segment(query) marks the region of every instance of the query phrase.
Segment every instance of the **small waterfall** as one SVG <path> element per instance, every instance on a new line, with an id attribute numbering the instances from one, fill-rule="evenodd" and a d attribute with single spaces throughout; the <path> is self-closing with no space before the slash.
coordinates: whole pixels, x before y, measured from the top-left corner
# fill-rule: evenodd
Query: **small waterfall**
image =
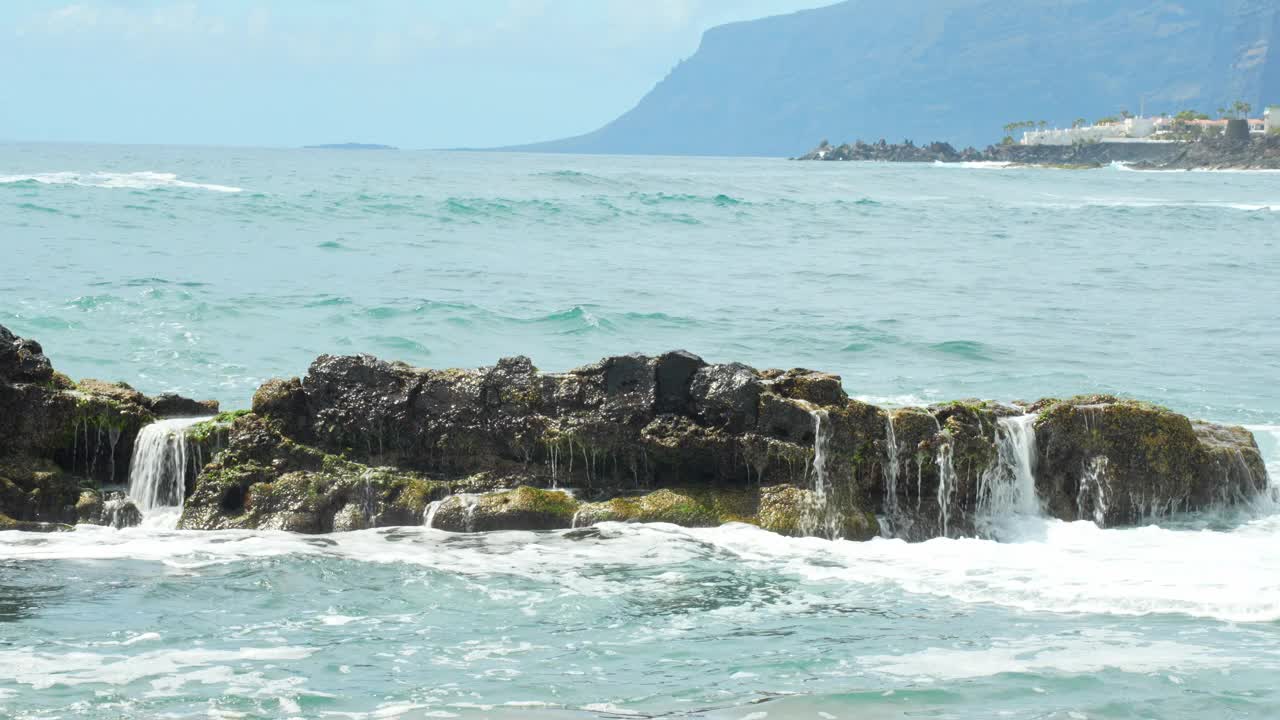
<path id="1" fill-rule="evenodd" d="M 954 450 L 949 438 L 938 447 L 935 461 L 938 468 L 938 488 L 939 520 L 942 536 L 947 538 L 949 531 L 950 509 L 951 496 L 955 493 L 958 482 L 957 475 L 954 468 L 953 457 Z"/>
<path id="2" fill-rule="evenodd" d="M 1014 518 L 1039 516 L 1042 512 L 1035 484 L 1035 472 L 1038 455 L 1034 424 L 1037 414 L 1000 418 L 996 426 L 995 441 L 997 452 L 996 461 L 983 472 L 979 480 L 977 517 L 980 525 L 990 534 L 994 534 L 995 527 Z"/>
<path id="3" fill-rule="evenodd" d="M 481 495 L 470 493 L 461 493 L 452 495 L 440 500 L 431 502 L 424 511 L 424 528 L 429 529 L 435 529 L 435 522 L 438 512 L 445 503 L 454 500 L 462 504 L 464 515 L 464 531 L 468 533 L 474 532 L 474 517 Z"/>
<path id="4" fill-rule="evenodd" d="M 177 418 L 158 421 L 143 428 L 136 439 L 130 465 L 128 495 L 141 512 L 146 525 L 171 528 L 176 526 L 184 499 L 191 447 L 187 435 L 187 430 L 194 425 L 212 418 Z"/>
<path id="5" fill-rule="evenodd" d="M 938 481 L 937 498 L 939 509 L 939 522 L 942 537 L 948 536 L 949 528 L 951 499 L 958 486 L 958 477 L 954 467 L 953 459 L 954 449 L 950 435 L 944 432 L 940 423 L 934 415 L 934 420 L 938 435 L 943 438 L 937 449 L 935 458 L 938 474 Z"/>
<path id="6" fill-rule="evenodd" d="M 474 521 L 475 512 L 479 502 L 479 496 L 474 494 L 465 494 L 460 497 L 464 504 L 465 510 L 465 528 L 467 533 L 471 533 L 475 532 Z"/>
<path id="7" fill-rule="evenodd" d="M 812 406 L 809 412 L 814 421 L 814 459 L 811 467 L 812 485 L 812 499 L 803 523 L 806 534 L 819 535 L 832 539 L 839 538 L 842 524 L 840 514 L 832 502 L 832 489 L 827 470 L 827 459 L 831 432 L 828 411 Z"/>
<path id="8" fill-rule="evenodd" d="M 884 503 L 885 511 L 891 523 L 899 517 L 900 511 L 897 490 L 898 480 L 900 471 L 899 452 L 892 415 L 886 412 L 886 460 L 883 471 L 885 486 L 885 494 Z"/>
<path id="9" fill-rule="evenodd" d="M 911 526 L 911 519 L 903 513 L 902 502 L 898 495 L 899 482 L 902 477 L 902 461 L 892 413 L 886 413 L 886 455 L 882 471 L 884 481 L 883 516 L 879 518 L 881 526 L 881 534 L 885 537 L 900 537 Z M 910 475 L 906 479 L 906 491 L 908 504 L 910 501 Z"/>
<path id="10" fill-rule="evenodd" d="M 1077 518 L 1082 519 L 1092 519 L 1099 528 L 1104 528 L 1108 499 L 1109 485 L 1107 480 L 1108 458 L 1104 456 L 1095 456 L 1090 460 L 1081 477 L 1077 495 Z"/>
<path id="11" fill-rule="evenodd" d="M 443 500 L 437 500 L 429 503 L 424 512 L 424 527 L 427 529 L 433 529 L 433 527 L 436 515 L 440 507 L 443 503 Z"/>

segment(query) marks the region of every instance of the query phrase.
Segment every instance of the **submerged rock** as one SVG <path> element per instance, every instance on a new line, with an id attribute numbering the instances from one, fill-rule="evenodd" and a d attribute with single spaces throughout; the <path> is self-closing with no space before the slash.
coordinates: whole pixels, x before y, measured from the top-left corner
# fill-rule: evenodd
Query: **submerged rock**
<path id="1" fill-rule="evenodd" d="M 619 497 L 603 502 L 584 504 L 578 509 L 573 527 L 587 527 L 603 522 L 668 523 L 690 528 L 713 527 L 735 522 L 755 525 L 780 534 L 792 536 L 827 534 L 826 510 L 814 496 L 812 491 L 789 485 L 775 485 L 763 487 L 735 488 L 679 488 L 663 489 L 644 495 Z M 878 535 L 878 523 L 873 513 L 854 510 L 834 518 L 835 537 L 853 540 L 865 540 Z"/>
<path id="2" fill-rule="evenodd" d="M 119 529 L 137 526 L 142 522 L 143 515 L 133 500 L 121 492 L 109 492 L 100 494 L 91 490 L 84 490 L 76 505 L 77 519 L 78 523 L 99 525 Z"/>

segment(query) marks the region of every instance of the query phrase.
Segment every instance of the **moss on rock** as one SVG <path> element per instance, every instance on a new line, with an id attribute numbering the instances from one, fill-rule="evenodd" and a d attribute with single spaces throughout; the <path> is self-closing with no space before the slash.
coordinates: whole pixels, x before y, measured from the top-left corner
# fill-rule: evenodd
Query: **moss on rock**
<path id="1" fill-rule="evenodd" d="M 550 530 L 571 528 L 580 503 L 564 492 L 523 486 L 512 490 L 480 495 L 469 494 L 453 495 L 445 498 L 435 512 L 432 528 L 455 532 L 477 532 L 497 530 Z"/>
<path id="2" fill-rule="evenodd" d="M 1108 526 L 1142 523 L 1183 511 L 1194 510 L 1253 497 L 1266 487 L 1266 473 L 1252 435 L 1242 429 L 1192 422 L 1187 418 L 1155 404 L 1103 395 L 1037 402 L 1040 415 L 1036 422 L 1040 459 L 1036 485 L 1054 517 L 1099 520 Z"/>

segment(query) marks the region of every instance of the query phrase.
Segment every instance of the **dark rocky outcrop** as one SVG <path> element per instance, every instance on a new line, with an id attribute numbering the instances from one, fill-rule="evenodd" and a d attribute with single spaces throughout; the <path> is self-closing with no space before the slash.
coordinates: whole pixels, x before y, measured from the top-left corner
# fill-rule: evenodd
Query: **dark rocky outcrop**
<path id="1" fill-rule="evenodd" d="M 891 144 L 882 139 L 877 142 L 867 143 L 861 140 L 836 146 L 831 145 L 825 141 L 809 152 L 797 159 L 804 160 L 851 161 L 906 162 L 928 163 L 935 162 L 966 162 L 983 161 L 989 159 L 986 153 L 971 147 L 958 151 L 951 144 L 943 142 L 934 142 L 927 145 L 919 146 L 908 140 L 900 144 Z"/>
<path id="2" fill-rule="evenodd" d="M 697 528 L 741 521 L 784 534 L 865 539 L 882 534 L 914 540 L 987 534 L 987 520 L 1010 480 L 1011 442 L 1021 442 L 1030 490 L 1049 516 L 1116 526 L 1149 522 L 1182 512 L 1247 502 L 1267 489 L 1267 476 L 1254 438 L 1244 429 L 1197 422 L 1154 405 L 1105 395 L 1012 406 L 975 400 L 887 410 L 849 398 L 838 376 L 806 369 L 758 370 L 738 363 L 714 364 L 686 352 L 611 357 L 564 373 L 540 373 L 526 357 L 505 358 L 489 368 L 428 370 L 368 356 L 320 356 L 303 378 L 267 381 L 255 394 L 252 411 L 225 413 L 185 429 L 193 457 L 180 527 L 194 529 L 276 529 L 310 533 L 422 524 L 449 531 L 569 529 L 604 522 L 665 522 Z M 158 409 L 208 412 L 213 406 L 172 398 L 149 399 L 126 384 L 87 380 L 75 384 L 54 372 L 38 345 L 4 333 L 0 375 L 0 528 L 57 530 L 77 522 L 125 527 L 139 522 L 138 510 L 125 497 L 102 492 L 102 483 L 127 477 L 127 446 Z"/>
<path id="3" fill-rule="evenodd" d="M 741 364 L 710 364 L 686 352 L 618 356 L 563 373 L 541 373 L 523 356 L 474 370 L 428 370 L 366 356 L 320 357 L 305 378 L 269 381 L 256 394 L 253 413 L 234 420 L 226 450 L 204 469 L 181 523 L 190 528 L 269 527 L 313 532 L 428 521 L 437 529 L 464 531 L 584 527 L 602 521 L 668 522 L 695 527 L 742 521 L 784 533 L 861 539 L 884 533 L 910 539 L 983 534 L 982 516 L 998 474 L 1006 420 L 1034 412 L 1037 491 L 1050 516 L 1125 525 L 1256 497 L 1268 482 L 1255 443 L 1245 430 L 1200 423 L 1156 406 L 1108 397 L 1042 401 L 1031 407 L 970 400 L 888 411 L 848 398 L 838 376 L 802 369 L 760 371 Z"/>
<path id="4" fill-rule="evenodd" d="M 96 496 L 101 486 L 126 483 L 134 440 L 142 427 L 176 407 L 216 409 L 216 403 L 197 403 L 174 396 L 151 399 L 126 384 L 87 379 L 76 383 L 55 370 L 38 342 L 18 337 L 0 325 L 0 526 L 11 521 L 46 528 L 88 520 L 79 511 L 84 491 Z"/>
<path id="5" fill-rule="evenodd" d="M 873 536 L 876 523 L 868 508 L 875 497 L 880 464 L 873 447 L 884 430 L 882 411 L 848 398 L 835 376 L 803 370 L 760 372 L 739 364 L 711 365 L 686 352 L 674 352 L 655 357 L 636 355 L 614 357 L 561 374 L 539 373 L 527 358 L 505 358 L 492 367 L 473 370 L 426 370 L 364 356 L 318 358 L 304 379 L 269 381 L 255 394 L 253 414 L 234 421 L 227 448 L 205 470 L 185 508 L 183 527 L 274 527 L 311 530 L 422 521 L 431 501 L 458 494 L 505 490 L 502 494 L 450 498 L 433 509 L 438 528 L 568 528 L 581 502 L 550 489 L 573 486 L 585 503 L 640 497 L 661 488 L 686 487 L 721 498 L 752 488 L 752 510 L 733 515 L 744 520 L 759 515 L 759 485 L 811 486 L 819 417 L 823 418 L 824 489 L 834 502 L 793 510 L 813 517 L 772 520 L 778 526 L 840 535 Z"/>
<path id="6" fill-rule="evenodd" d="M 209 400 L 199 401 L 189 399 L 173 393 L 162 393 L 149 400 L 148 405 L 151 412 L 157 417 L 199 417 L 217 415 L 219 408 L 218 402 Z"/>

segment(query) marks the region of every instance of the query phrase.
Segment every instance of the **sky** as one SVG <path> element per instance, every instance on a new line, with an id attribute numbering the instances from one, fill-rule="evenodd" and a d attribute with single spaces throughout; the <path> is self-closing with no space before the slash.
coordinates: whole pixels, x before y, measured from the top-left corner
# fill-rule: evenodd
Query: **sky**
<path id="1" fill-rule="evenodd" d="M 716 25 L 831 4 L 829 0 L 5 0 L 0 3 L 0 141 L 31 141 L 285 146 L 348 141 L 381 143 L 410 148 L 490 147 L 564 137 L 594 130 L 629 109 L 675 66 L 696 51 L 702 31 Z"/>

